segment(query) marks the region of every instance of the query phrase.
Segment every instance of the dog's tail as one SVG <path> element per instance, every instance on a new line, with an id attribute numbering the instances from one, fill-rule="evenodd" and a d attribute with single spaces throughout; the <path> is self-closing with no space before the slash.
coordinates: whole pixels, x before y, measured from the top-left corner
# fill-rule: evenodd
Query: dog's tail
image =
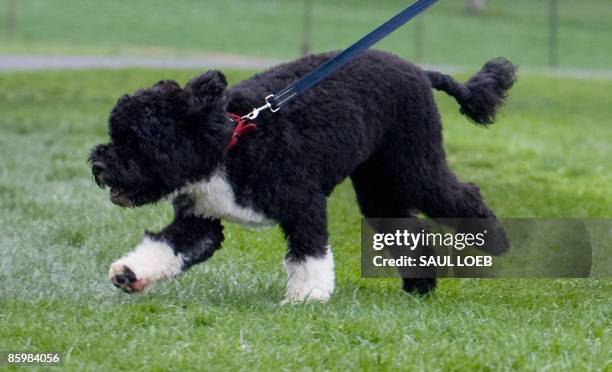
<path id="1" fill-rule="evenodd" d="M 460 112 L 466 116 L 473 122 L 477 124 L 486 125 L 494 123 L 496 114 L 498 110 L 503 103 L 507 95 L 507 91 L 512 87 L 516 79 L 517 67 L 505 58 L 498 58 L 490 61 L 485 64 L 480 71 L 473 76 L 465 83 L 460 83 L 449 76 L 436 71 L 426 71 L 433 88 L 443 91 L 454 97 L 461 107 Z"/>

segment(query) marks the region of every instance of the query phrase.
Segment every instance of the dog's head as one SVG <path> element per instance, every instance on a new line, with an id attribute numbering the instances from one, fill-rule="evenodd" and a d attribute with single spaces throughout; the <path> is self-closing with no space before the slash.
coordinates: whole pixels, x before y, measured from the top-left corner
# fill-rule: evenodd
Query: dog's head
<path id="1" fill-rule="evenodd" d="M 95 146 L 90 153 L 89 160 L 95 182 L 102 187 L 109 186 L 111 202 L 121 206 L 133 207 L 157 201 L 190 182 L 198 181 L 212 172 L 219 162 L 232 131 L 225 112 L 226 101 L 224 93 L 227 83 L 225 77 L 219 71 L 210 71 L 188 82 L 183 90 L 175 81 L 161 81 L 151 87 L 120 98 L 110 114 L 109 123 L 109 142 Z"/>

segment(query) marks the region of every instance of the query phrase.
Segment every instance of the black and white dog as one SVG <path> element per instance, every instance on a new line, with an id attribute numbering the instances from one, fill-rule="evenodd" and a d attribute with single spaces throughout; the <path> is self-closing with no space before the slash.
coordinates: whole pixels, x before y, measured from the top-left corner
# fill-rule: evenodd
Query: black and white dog
<path id="1" fill-rule="evenodd" d="M 217 71 L 210 71 L 193 79 L 183 88 L 173 81 L 160 81 L 152 87 L 121 97 L 110 114 L 109 125 L 110 143 L 95 146 L 89 158 L 95 181 L 101 187 L 109 186 L 111 202 L 121 206 L 136 207 L 171 197 L 175 211 L 174 220 L 159 233 L 147 233 L 137 247 L 111 265 L 109 275 L 113 283 L 126 292 L 142 292 L 157 280 L 174 277 L 211 256 L 223 241 L 221 219 L 252 226 L 280 225 L 289 243 L 284 265 L 288 274 L 285 301 L 328 300 L 334 290 L 334 262 L 328 241 L 326 200 L 336 185 L 350 176 L 364 217 L 412 217 L 418 210 L 433 218 L 462 217 L 484 218 L 503 235 L 495 216 L 485 205 L 476 186 L 460 182 L 448 168 L 443 148 L 440 118 L 431 89 L 446 91 L 460 103 L 462 113 L 477 124 L 490 125 L 515 79 L 516 68 L 509 61 L 500 58 L 489 62 L 464 85 L 438 72 L 426 71 L 390 53 L 372 50 L 349 63 L 338 72 L 276 113 L 264 112 L 253 121 L 257 128 L 236 138 L 235 123 L 227 113 L 245 114 L 262 103 L 262 98 L 292 83 L 332 57 L 334 53 L 314 55 L 274 67 L 228 88 L 224 75 Z M 435 287 L 435 277 L 404 279 L 404 290 L 426 293 Z M 239 140 L 230 148 L 232 138 Z"/>

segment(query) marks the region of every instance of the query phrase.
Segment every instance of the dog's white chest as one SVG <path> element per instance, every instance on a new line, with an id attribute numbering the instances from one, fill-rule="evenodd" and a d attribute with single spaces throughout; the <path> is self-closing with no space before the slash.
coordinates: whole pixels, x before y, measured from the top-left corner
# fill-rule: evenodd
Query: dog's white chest
<path id="1" fill-rule="evenodd" d="M 194 203 L 194 213 L 200 216 L 209 217 L 227 220 L 233 222 L 256 227 L 273 225 L 273 222 L 260 213 L 250 208 L 241 206 L 237 204 L 234 192 L 223 171 L 217 169 L 208 180 L 204 180 L 186 187 L 181 193 L 187 193 L 191 195 Z"/>

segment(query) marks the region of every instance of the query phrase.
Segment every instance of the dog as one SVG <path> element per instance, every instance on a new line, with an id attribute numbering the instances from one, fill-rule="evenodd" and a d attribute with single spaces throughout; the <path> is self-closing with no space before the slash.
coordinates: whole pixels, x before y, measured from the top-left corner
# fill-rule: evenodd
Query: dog
<path id="1" fill-rule="evenodd" d="M 110 265 L 109 278 L 115 286 L 129 293 L 145 291 L 156 281 L 175 277 L 212 256 L 224 240 L 222 220 L 253 226 L 280 225 L 287 240 L 287 251 L 284 262 L 288 277 L 284 302 L 327 301 L 334 291 L 334 260 L 328 240 L 326 201 L 336 186 L 347 178 L 351 179 L 364 218 L 413 218 L 419 212 L 433 218 L 478 218 L 487 221 L 489 230 L 504 234 L 494 214 L 485 204 L 476 185 L 460 182 L 447 166 L 443 145 L 441 121 L 431 89 L 442 90 L 456 99 L 464 115 L 476 124 L 485 126 L 493 123 L 498 110 L 515 80 L 517 68 L 504 58 L 493 59 L 464 84 L 442 73 L 424 70 L 393 54 L 372 49 L 350 62 L 333 75 L 276 112 L 263 112 L 249 123 L 250 132 L 236 131 L 237 123 L 229 113 L 243 115 L 261 104 L 264 97 L 294 82 L 334 56 L 335 52 L 312 55 L 273 67 L 229 88 L 222 72 L 212 70 L 194 78 L 183 87 L 173 81 L 163 80 L 151 87 L 120 98 L 108 117 L 110 142 L 94 146 L 88 159 L 95 182 L 101 187 L 109 187 L 110 201 L 122 207 L 136 207 L 170 198 L 174 207 L 174 220 L 158 233 L 146 232 L 142 241 L 131 251 Z M 403 278 L 403 290 L 425 294 L 436 288 L 436 279 L 433 273 L 427 277 Z M 502 239 L 497 253 L 507 248 L 507 241 Z"/>

